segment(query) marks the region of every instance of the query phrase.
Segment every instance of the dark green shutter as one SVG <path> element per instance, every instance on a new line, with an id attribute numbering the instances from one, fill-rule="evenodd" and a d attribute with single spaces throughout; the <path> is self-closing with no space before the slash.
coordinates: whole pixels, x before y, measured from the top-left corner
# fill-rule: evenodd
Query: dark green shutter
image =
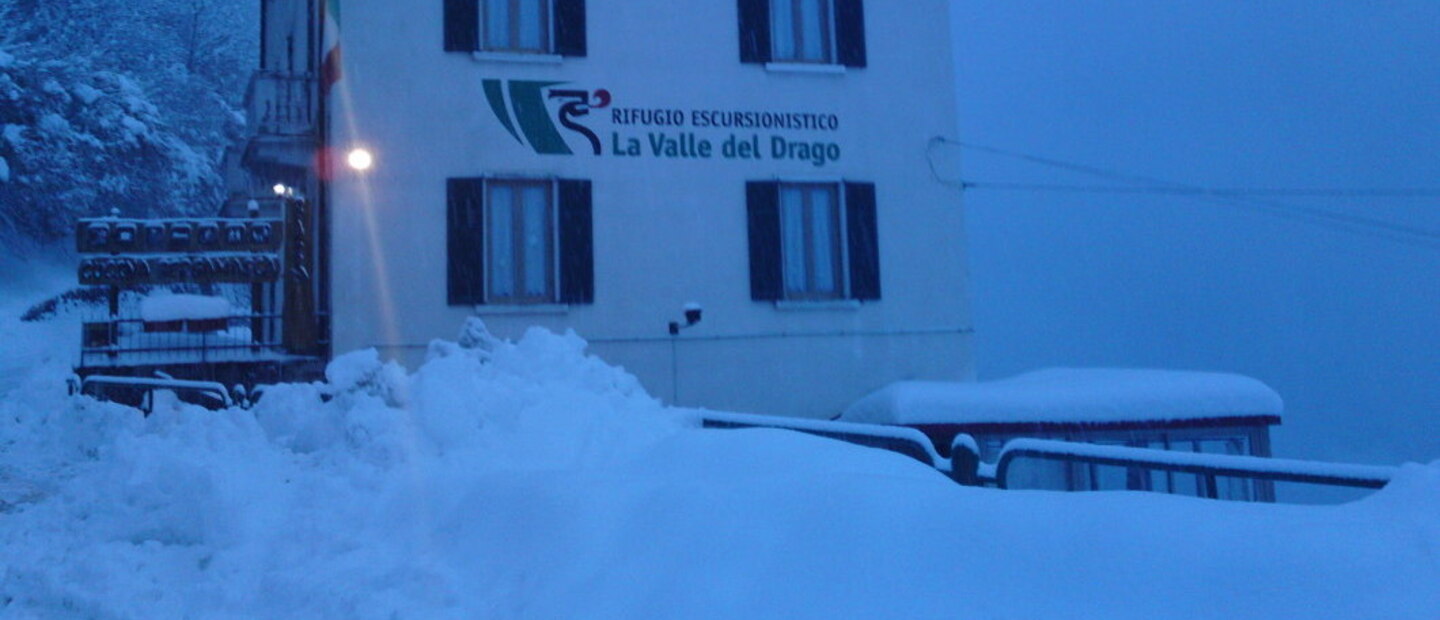
<path id="1" fill-rule="evenodd" d="M 554 27 L 555 53 L 562 56 L 573 57 L 583 57 L 587 56 L 586 5 L 585 0 L 554 0 Z"/>
<path id="2" fill-rule="evenodd" d="M 754 301 L 773 301 L 783 299 L 783 273 L 779 205 L 779 184 L 775 182 L 747 182 L 746 187 L 751 294 Z"/>
<path id="3" fill-rule="evenodd" d="M 767 63 L 772 59 L 771 40 L 770 5 L 769 0 L 738 0 L 740 58 L 742 63 Z"/>
<path id="4" fill-rule="evenodd" d="M 483 222 L 483 178 L 453 178 L 447 180 L 447 235 L 448 305 L 471 305 L 484 303 Z"/>
<path id="5" fill-rule="evenodd" d="M 559 302 L 569 304 L 589 304 L 594 302 L 593 232 L 592 186 L 590 180 L 558 180 L 559 259 L 560 265 Z"/>
<path id="6" fill-rule="evenodd" d="M 867 63 L 867 52 L 863 4 L 863 0 L 835 0 L 836 37 L 839 64 L 850 67 L 865 67 Z"/>
<path id="7" fill-rule="evenodd" d="M 472 52 L 479 49 L 479 0 L 444 0 L 444 50 L 448 52 Z"/>
<path id="8" fill-rule="evenodd" d="M 876 192 L 874 183 L 861 183 L 845 182 L 845 212 L 848 240 L 850 287 L 850 298 L 860 300 L 877 300 L 881 298 L 880 268 L 878 242 Z"/>

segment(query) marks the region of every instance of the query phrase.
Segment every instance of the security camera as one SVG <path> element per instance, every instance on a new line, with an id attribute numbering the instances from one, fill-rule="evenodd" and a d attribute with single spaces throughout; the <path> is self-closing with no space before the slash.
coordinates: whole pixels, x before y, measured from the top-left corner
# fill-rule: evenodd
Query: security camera
<path id="1" fill-rule="evenodd" d="M 691 302 L 684 305 L 683 310 L 687 326 L 692 326 L 701 321 L 703 309 L 699 303 Z"/>
<path id="2" fill-rule="evenodd" d="M 681 329 L 691 327 L 700 322 L 703 310 L 699 303 L 689 302 L 682 307 L 685 323 L 683 326 L 678 322 L 673 321 L 669 323 L 668 328 L 670 335 L 675 336 L 679 334 Z"/>

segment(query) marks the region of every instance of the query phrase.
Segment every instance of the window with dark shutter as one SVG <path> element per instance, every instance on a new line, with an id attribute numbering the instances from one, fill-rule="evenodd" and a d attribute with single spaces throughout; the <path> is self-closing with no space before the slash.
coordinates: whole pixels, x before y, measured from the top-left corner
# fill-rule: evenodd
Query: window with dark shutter
<path id="1" fill-rule="evenodd" d="M 465 52 L 484 51 L 537 54 L 555 54 L 571 57 L 587 56 L 586 0 L 444 0 L 444 51 Z"/>
<path id="2" fill-rule="evenodd" d="M 859 300 L 877 300 L 881 298 L 881 292 L 876 197 L 875 185 L 871 183 L 846 182 L 844 186 L 845 192 L 845 212 L 848 248 L 851 298 Z"/>
<path id="3" fill-rule="evenodd" d="M 479 30 L 480 14 L 477 0 L 444 0 L 444 50 L 448 52 L 472 52 L 479 49 Z"/>
<path id="4" fill-rule="evenodd" d="M 842 299 L 868 301 L 881 299 L 877 217 L 875 185 L 871 183 L 791 183 L 767 181 L 747 183 L 747 210 L 752 300 L 759 301 L 819 302 Z"/>
<path id="5" fill-rule="evenodd" d="M 575 180 L 561 179 L 557 183 L 559 209 L 558 220 L 560 245 L 559 250 L 559 263 L 560 281 L 559 302 L 569 304 L 589 304 L 594 302 L 593 228 L 591 181 L 586 180 Z"/>
<path id="6" fill-rule="evenodd" d="M 867 66 L 867 52 L 863 4 L 862 0 L 834 0 L 836 44 L 837 57 L 839 64 L 849 67 L 862 68 Z"/>
<path id="7" fill-rule="evenodd" d="M 585 57 L 587 53 L 587 33 L 586 4 L 585 0 L 555 0 L 554 9 L 554 38 L 555 44 L 554 53 L 568 57 Z"/>
<path id="8" fill-rule="evenodd" d="M 779 182 L 748 182 L 746 186 L 750 274 L 752 299 L 756 301 L 775 301 L 783 298 L 783 266 L 781 254 L 781 245 L 779 203 Z"/>
<path id="9" fill-rule="evenodd" d="M 845 299 L 844 269 L 840 198 L 837 183 L 781 183 L 779 190 L 779 204 L 781 244 L 783 263 L 784 298 L 788 300 L 811 301 Z"/>
<path id="10" fill-rule="evenodd" d="M 740 57 L 742 63 L 766 63 L 771 61 L 771 47 L 770 0 L 738 0 Z"/>
<path id="11" fill-rule="evenodd" d="M 481 178 L 452 178 L 447 181 L 447 297 L 449 305 L 471 305 L 484 303 L 484 267 L 483 263 L 484 213 L 483 205 L 484 183 Z"/>
<path id="12" fill-rule="evenodd" d="M 738 0 L 739 39 L 741 62 L 763 64 L 772 62 L 791 63 L 836 64 L 858 68 L 867 67 L 867 52 L 863 0 Z"/>
<path id="13" fill-rule="evenodd" d="M 515 305 L 555 303 L 556 297 L 556 245 L 554 202 L 554 184 L 549 179 L 488 179 L 485 188 L 485 298 L 489 303 Z"/>
<path id="14" fill-rule="evenodd" d="M 479 0 L 481 33 L 480 49 L 487 51 L 542 54 L 551 52 L 552 47 L 551 40 L 552 0 Z"/>

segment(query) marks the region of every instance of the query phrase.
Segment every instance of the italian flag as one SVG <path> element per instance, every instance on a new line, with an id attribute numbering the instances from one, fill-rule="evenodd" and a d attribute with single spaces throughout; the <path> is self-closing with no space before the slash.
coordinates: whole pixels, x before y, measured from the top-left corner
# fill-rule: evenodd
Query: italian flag
<path id="1" fill-rule="evenodd" d="M 332 86 L 342 78 L 341 61 L 340 32 L 339 27 L 340 13 L 339 0 L 325 0 L 322 6 L 323 20 L 323 43 L 324 55 L 320 69 L 321 89 L 322 93 L 328 93 Z"/>

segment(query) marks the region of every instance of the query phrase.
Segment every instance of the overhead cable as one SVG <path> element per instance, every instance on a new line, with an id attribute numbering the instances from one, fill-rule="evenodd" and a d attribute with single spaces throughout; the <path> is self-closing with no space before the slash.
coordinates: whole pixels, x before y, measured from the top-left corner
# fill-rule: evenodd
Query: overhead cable
<path id="1" fill-rule="evenodd" d="M 1440 250 L 1440 231 L 1364 216 L 1256 199 L 1255 195 L 1217 193 L 1213 189 L 1046 157 L 961 141 L 940 138 L 944 142 L 971 150 L 1009 157 L 1036 164 L 1124 182 L 1132 186 L 1131 194 L 1153 193 L 1179 196 L 1353 233 L 1366 234 L 1410 245 Z M 1043 184 L 1023 184 L 1035 186 L 1032 191 L 1073 191 L 1060 189 L 1044 190 L 1040 188 L 1065 186 L 1047 186 Z M 1410 188 L 1406 190 L 1372 190 L 1395 192 L 1403 191 L 1430 192 L 1430 188 Z M 1328 191 L 1359 191 L 1373 188 L 1336 188 Z M 968 188 L 981 188 L 978 183 L 961 185 Z M 1012 184 L 1018 190 L 1022 184 Z"/>

